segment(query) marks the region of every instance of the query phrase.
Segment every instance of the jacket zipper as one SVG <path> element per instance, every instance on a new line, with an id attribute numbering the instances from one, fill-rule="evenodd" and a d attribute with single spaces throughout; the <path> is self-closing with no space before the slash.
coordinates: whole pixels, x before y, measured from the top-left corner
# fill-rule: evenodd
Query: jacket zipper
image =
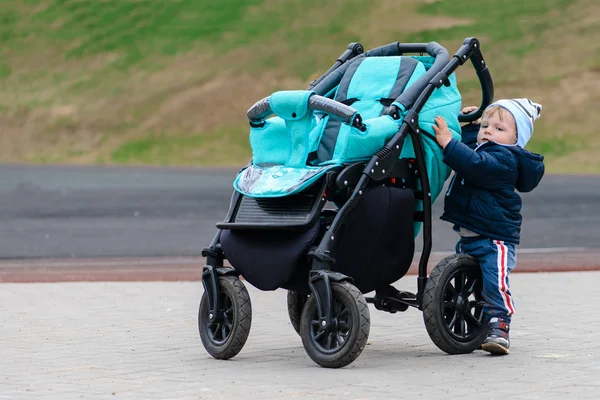
<path id="1" fill-rule="evenodd" d="M 447 196 L 451 195 L 450 194 L 456 179 L 457 174 L 455 173 L 449 187 L 447 192 L 446 195 Z"/>

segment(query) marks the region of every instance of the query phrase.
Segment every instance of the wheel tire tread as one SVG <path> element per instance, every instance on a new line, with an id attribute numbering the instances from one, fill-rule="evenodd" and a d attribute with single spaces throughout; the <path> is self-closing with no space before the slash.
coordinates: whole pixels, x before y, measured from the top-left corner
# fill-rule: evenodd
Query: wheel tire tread
<path id="1" fill-rule="evenodd" d="M 302 312 L 304 306 L 307 300 L 307 296 L 299 293 L 298 292 L 288 291 L 287 299 L 287 303 L 288 315 L 293 328 L 296 332 L 296 333 L 300 334 L 300 328 Z M 300 301 L 302 297 L 303 301 Z"/>
<path id="2" fill-rule="evenodd" d="M 445 338 L 444 326 L 438 323 L 435 307 L 436 297 L 439 281 L 448 269 L 461 262 L 476 262 L 472 257 L 460 254 L 455 254 L 445 258 L 434 268 L 427 281 L 423 298 L 423 317 L 426 329 L 433 343 L 441 350 L 449 354 L 463 354 L 470 353 L 478 347 L 478 341 L 473 341 L 461 346 L 453 345 L 453 343 Z"/>
<path id="3" fill-rule="evenodd" d="M 358 326 L 356 338 L 352 344 L 350 350 L 343 351 L 343 356 L 331 360 L 322 358 L 316 349 L 308 348 L 307 345 L 311 340 L 302 336 L 304 346 L 309 356 L 318 364 L 327 368 L 340 368 L 350 364 L 359 357 L 366 345 L 370 330 L 370 316 L 368 304 L 360 290 L 353 285 L 347 282 L 333 283 L 332 285 L 347 293 L 354 300 L 357 307 L 358 314 L 358 318 L 360 322 L 360 326 Z M 303 319 L 308 317 L 306 308 L 303 313 Z M 308 301 L 305 308 L 309 305 Z"/>
<path id="4" fill-rule="evenodd" d="M 206 338 L 209 343 L 205 343 L 205 339 L 202 332 L 202 324 L 199 320 L 199 325 L 200 335 L 205 348 L 213 358 L 225 360 L 231 358 L 238 354 L 242 349 L 246 342 L 250 332 L 252 315 L 252 309 L 249 294 L 241 280 L 234 276 L 225 276 L 219 278 L 219 290 L 222 290 L 224 284 L 232 286 L 235 295 L 238 302 L 236 311 L 237 321 L 233 321 L 234 329 L 231 334 L 232 334 L 231 340 L 223 345 L 226 348 L 217 350 L 217 346 L 212 346 L 210 339 Z M 207 301 L 205 298 L 206 294 L 203 294 L 202 301 L 200 307 L 200 314 L 202 311 L 202 302 Z M 234 303 L 237 300 L 233 299 Z"/>

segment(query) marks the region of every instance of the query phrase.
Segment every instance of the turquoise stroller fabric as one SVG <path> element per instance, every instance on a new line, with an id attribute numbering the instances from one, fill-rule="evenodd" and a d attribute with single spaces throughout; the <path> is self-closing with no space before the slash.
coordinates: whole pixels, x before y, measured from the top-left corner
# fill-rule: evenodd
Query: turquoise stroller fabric
<path id="1" fill-rule="evenodd" d="M 307 91 L 287 91 L 273 93 L 270 98 L 271 109 L 276 116 L 266 120 L 264 126 L 250 129 L 250 143 L 253 155 L 252 163 L 239 174 L 234 182 L 234 189 L 247 196 L 261 198 L 288 196 L 300 192 L 309 186 L 331 168 L 358 161 L 366 161 L 385 145 L 398 130 L 407 111 L 398 103 L 403 117 L 397 120 L 382 114 L 385 108 L 385 100 L 389 101 L 387 105 L 409 87 L 430 68 L 434 61 L 432 57 L 389 56 L 385 57 L 363 57 L 351 62 L 340 83 L 331 95 L 336 100 L 354 107 L 362 117 L 367 129 L 363 132 L 340 121 L 334 117 L 307 108 L 308 99 L 312 93 Z M 455 75 L 450 75 L 450 87 L 443 86 L 435 90 L 419 114 L 419 126 L 426 134 L 420 135 L 425 152 L 425 162 L 430 182 L 432 201 L 436 200 L 451 170 L 443 162 L 442 150 L 436 143 L 431 126 L 437 115 L 444 116 L 454 137 L 460 140 L 460 125 L 458 120 L 461 104 L 461 97 L 456 84 Z M 406 138 L 401 158 L 415 158 L 410 136 Z"/>

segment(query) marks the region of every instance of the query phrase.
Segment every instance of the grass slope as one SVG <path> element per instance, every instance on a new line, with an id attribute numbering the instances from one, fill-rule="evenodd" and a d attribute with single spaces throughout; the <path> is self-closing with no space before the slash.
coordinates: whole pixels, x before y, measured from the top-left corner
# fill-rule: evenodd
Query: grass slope
<path id="1" fill-rule="evenodd" d="M 3 0 L 0 13 L 0 161 L 67 163 L 125 163 L 175 165 L 242 165 L 249 157 L 245 112 L 252 103 L 276 90 L 304 88 L 312 77 L 326 70 L 351 41 L 359 41 L 369 48 L 399 40 L 406 42 L 439 41 L 453 53 L 467 36 L 479 37 L 496 85 L 496 97 L 530 97 L 544 105 L 543 117 L 537 122 L 530 150 L 545 153 L 549 172 L 600 172 L 600 137 L 594 133 L 600 124 L 600 114 L 594 111 L 600 104 L 600 6 L 596 0 L 483 0 L 478 2 L 398 0 L 224 0 L 219 2 L 200 0 Z M 478 103 L 480 94 L 477 80 L 470 66 L 459 69 L 459 85 L 466 104 Z"/>

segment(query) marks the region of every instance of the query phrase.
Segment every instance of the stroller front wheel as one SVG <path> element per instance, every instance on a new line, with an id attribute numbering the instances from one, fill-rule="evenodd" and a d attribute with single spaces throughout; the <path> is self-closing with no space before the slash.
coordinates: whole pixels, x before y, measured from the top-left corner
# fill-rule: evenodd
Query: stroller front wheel
<path id="1" fill-rule="evenodd" d="M 333 303 L 333 311 L 331 327 L 325 328 L 321 325 L 315 296 L 309 296 L 304 307 L 301 317 L 300 333 L 305 350 L 312 360 L 323 367 L 332 368 L 340 368 L 352 363 L 362 352 L 367 342 L 370 328 L 370 316 L 367 302 L 361 292 L 353 285 L 347 282 L 331 283 Z"/>
<path id="2" fill-rule="evenodd" d="M 219 290 L 219 299 L 223 314 L 223 318 L 220 322 L 211 321 L 209 317 L 209 307 L 206 291 L 202 296 L 199 309 L 198 324 L 200 337 L 205 348 L 210 355 L 217 359 L 228 359 L 233 357 L 241 351 L 248 337 L 251 325 L 252 313 L 250 298 L 247 290 L 243 283 L 235 276 L 223 276 L 218 278 Z"/>
<path id="3" fill-rule="evenodd" d="M 434 268 L 427 281 L 423 298 L 423 317 L 428 334 L 436 346 L 445 352 L 451 354 L 460 354 L 469 353 L 478 348 L 487 335 L 487 325 L 483 311 L 482 282 L 481 270 L 476 259 L 467 255 L 455 254 L 444 259 Z"/>

